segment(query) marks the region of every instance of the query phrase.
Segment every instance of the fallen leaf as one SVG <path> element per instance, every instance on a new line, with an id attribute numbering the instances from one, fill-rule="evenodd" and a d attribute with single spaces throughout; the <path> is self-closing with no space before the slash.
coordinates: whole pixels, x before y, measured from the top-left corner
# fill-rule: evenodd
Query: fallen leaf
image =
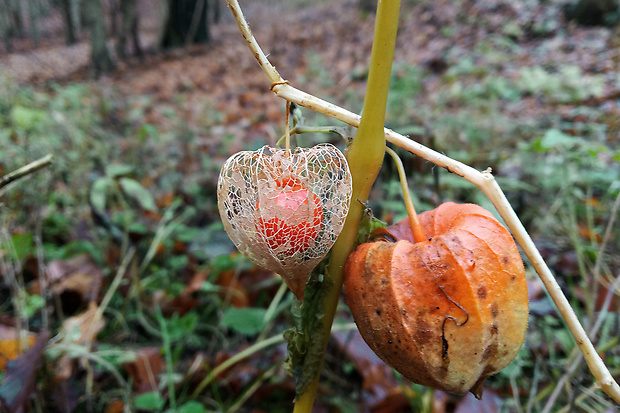
<path id="1" fill-rule="evenodd" d="M 401 386 L 398 386 L 390 389 L 381 400 L 371 406 L 371 413 L 402 413 L 410 411 L 411 407 L 408 399 Z"/>
<path id="2" fill-rule="evenodd" d="M 123 413 L 124 409 L 124 403 L 120 400 L 116 399 L 106 406 L 105 413 Z"/>
<path id="3" fill-rule="evenodd" d="M 163 209 L 169 207 L 172 203 L 176 195 L 174 191 L 168 191 L 163 194 L 156 199 L 156 206 L 161 209 Z"/>
<path id="4" fill-rule="evenodd" d="M 68 260 L 57 260 L 50 262 L 47 268 L 47 280 L 50 285 L 51 291 L 56 295 L 60 296 L 61 301 L 65 314 L 72 314 L 84 304 L 90 301 L 96 301 L 100 292 L 103 280 L 103 275 L 102 271 L 96 264 L 90 255 L 86 254 L 82 254 Z"/>
<path id="5" fill-rule="evenodd" d="M 16 358 L 21 355 L 24 351 L 22 338 L 20 336 L 19 332 L 14 328 L 0 325 L 0 371 L 4 371 L 6 368 L 7 362 Z M 27 345 L 29 347 L 33 346 L 36 341 L 37 337 L 35 334 L 28 332 L 24 332 L 25 336 L 24 338 Z"/>
<path id="6" fill-rule="evenodd" d="M 127 372 L 132 378 L 134 390 L 139 394 L 147 392 L 156 391 L 158 383 L 158 376 L 164 364 L 159 349 L 155 347 L 147 347 L 136 350 L 136 359 L 130 362 L 124 363 L 124 367 Z"/>
<path id="7" fill-rule="evenodd" d="M 66 319 L 62 327 L 63 342 L 73 344 L 84 345 L 92 343 L 96 337 L 98 333 L 102 330 L 105 325 L 105 321 L 98 313 L 98 307 L 96 303 L 91 300 L 86 311 L 78 315 Z M 65 380 L 72 376 L 73 368 L 73 360 L 69 355 L 65 354 L 58 360 L 56 368 L 56 378 Z"/>
<path id="8" fill-rule="evenodd" d="M 88 308 L 85 312 L 67 319 L 63 322 L 63 331 L 65 339 L 75 344 L 84 344 L 91 343 L 99 332 L 104 328 L 105 322 L 101 316 L 98 316 L 98 306 L 94 301 L 89 302 Z"/>
<path id="9" fill-rule="evenodd" d="M 7 368 L 6 375 L 0 387 L 0 404 L 8 413 L 27 412 L 31 394 L 36 390 L 36 380 L 37 372 L 40 368 L 42 363 L 44 350 L 50 337 L 50 333 L 46 331 L 42 331 L 39 335 L 35 343 L 27 352 L 8 363 Z"/>
<path id="10" fill-rule="evenodd" d="M 177 296 L 171 300 L 167 301 L 165 295 L 163 297 L 164 300 L 160 304 L 163 314 L 167 316 L 177 313 L 182 316 L 195 307 L 199 303 L 198 299 L 194 297 L 194 294 L 202 290 L 202 286 L 208 275 L 208 271 L 201 271 L 195 273 L 182 292 Z"/>
<path id="11" fill-rule="evenodd" d="M 602 243 L 602 236 L 597 232 L 591 228 L 586 224 L 582 223 L 579 223 L 578 228 L 578 232 L 581 237 L 587 240 L 594 241 L 598 243 Z"/>
<path id="12" fill-rule="evenodd" d="M 401 393 L 398 397 L 393 391 L 399 388 L 391 368 L 384 363 L 369 347 L 363 339 L 358 330 L 347 332 L 334 332 L 332 336 L 338 344 L 339 348 L 347 359 L 352 361 L 355 365 L 356 369 L 362 378 L 362 387 L 364 391 L 368 392 L 367 403 L 373 407 L 373 411 L 383 411 L 380 406 L 387 398 L 391 399 L 402 396 L 406 402 L 406 398 L 400 390 L 395 393 Z"/>
<path id="13" fill-rule="evenodd" d="M 216 284 L 223 287 L 220 291 L 220 296 L 224 299 L 229 299 L 232 305 L 237 308 L 241 308 L 249 306 L 249 297 L 247 292 L 239 280 L 239 276 L 235 276 L 235 270 L 227 270 L 220 273 L 217 279 Z"/>

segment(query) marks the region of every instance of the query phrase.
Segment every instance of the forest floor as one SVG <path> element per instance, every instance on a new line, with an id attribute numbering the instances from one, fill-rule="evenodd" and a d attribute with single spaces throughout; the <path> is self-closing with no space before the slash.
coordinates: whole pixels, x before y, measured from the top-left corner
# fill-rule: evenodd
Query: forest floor
<path id="1" fill-rule="evenodd" d="M 212 31 L 212 43 L 167 51 L 155 50 L 159 21 L 155 0 L 140 1 L 141 39 L 146 55 L 119 62 L 116 70 L 96 80 L 90 75 L 87 35 L 74 46 L 65 46 L 61 19 L 53 12 L 44 20 L 41 44 L 17 40 L 11 53 L 0 52 L 0 176 L 48 152 L 56 157 L 51 170 L 0 192 L 0 304 L 0 356 L 21 326 L 30 331 L 31 345 L 44 329 L 52 332 L 43 363 L 30 355 L 32 365 L 18 373 L 0 364 L 0 381 L 19 375 L 36 389 L 33 405 L 38 411 L 119 412 L 128 407 L 142 410 L 288 412 L 295 392 L 282 366 L 287 351 L 283 344 L 255 353 L 209 380 L 209 372 L 245 349 L 274 337 L 293 324 L 289 309 L 295 299 L 278 295 L 279 281 L 235 253 L 220 224 L 214 192 L 220 167 L 232 153 L 275 143 L 284 131 L 285 103 L 271 94 L 269 82 L 245 45 L 226 7 Z M 582 321 L 590 328 L 600 316 L 603 326 L 595 341 L 616 378 L 620 378 L 620 295 L 610 286 L 620 273 L 617 201 L 620 197 L 620 47 L 610 28 L 582 27 L 561 18 L 561 2 L 443 1 L 403 1 L 386 125 L 480 170 L 491 166 L 510 200 L 556 274 Z M 316 411 L 387 412 L 425 411 L 432 405 L 435 412 L 558 411 L 563 408 L 602 412 L 615 409 L 607 397 L 593 390 L 593 380 L 582 363 L 572 370 L 574 345 L 529 265 L 531 314 L 527 341 L 514 364 L 489 380 L 482 401 L 430 391 L 405 381 L 373 355 L 358 334 L 345 330 L 352 320 L 345 305 L 338 315 L 345 331 L 333 333 Z M 322 1 L 256 0 L 242 6 L 256 38 L 280 74 L 294 86 L 358 113 L 361 109 L 372 41 L 373 15 L 360 14 L 356 0 Z M 444 200 L 475 202 L 492 209 L 487 199 L 469 183 L 401 151 L 419 210 L 431 209 Z M 388 223 L 405 216 L 395 172 L 387 161 L 369 203 L 377 215 Z M 307 124 L 329 125 L 335 122 L 304 110 Z M 342 143 L 332 136 L 309 135 L 301 141 Z M 70 338 L 71 322 L 89 329 Z M 556 394 L 552 391 L 563 377 L 569 383 Z M 276 311 L 269 320 L 263 317 L 274 301 Z M 77 363 L 86 354 L 91 363 Z"/>

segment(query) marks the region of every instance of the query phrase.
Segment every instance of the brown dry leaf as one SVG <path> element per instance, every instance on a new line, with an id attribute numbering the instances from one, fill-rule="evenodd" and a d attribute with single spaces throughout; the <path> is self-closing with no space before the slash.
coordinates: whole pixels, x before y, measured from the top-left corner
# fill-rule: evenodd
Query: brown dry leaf
<path id="1" fill-rule="evenodd" d="M 600 310 L 604 308 L 604 305 L 608 294 L 612 294 L 610 304 L 606 311 L 616 312 L 620 307 L 620 291 L 616 290 L 612 291 L 609 290 L 610 286 L 611 285 L 600 282 L 599 284 L 599 288 L 595 306 L 595 310 Z"/>
<path id="2" fill-rule="evenodd" d="M 18 332 L 15 328 L 0 325 L 0 371 L 4 371 L 6 369 L 7 363 L 21 355 L 24 351 L 23 341 Z M 36 335 L 26 331 L 25 341 L 29 349 L 38 340 Z"/>
<path id="3" fill-rule="evenodd" d="M 156 206 L 161 209 L 165 209 L 171 205 L 176 195 L 174 191 L 168 191 L 163 194 L 156 199 Z"/>
<path id="4" fill-rule="evenodd" d="M 96 303 L 91 300 L 86 311 L 78 315 L 66 319 L 62 326 L 63 342 L 81 345 L 89 344 L 93 342 L 97 335 L 105 325 L 105 321 L 98 313 L 98 307 Z M 71 376 L 73 368 L 72 360 L 68 355 L 64 355 L 57 361 L 56 374 L 57 378 L 66 380 Z"/>
<path id="5" fill-rule="evenodd" d="M 47 268 L 47 280 L 53 293 L 60 296 L 63 303 L 63 310 L 67 310 L 70 313 L 78 308 L 83 304 L 89 301 L 96 301 L 100 292 L 103 280 L 103 275 L 102 271 L 95 263 L 90 255 L 86 254 L 82 254 L 68 260 L 57 260 L 50 262 Z"/>
<path id="6" fill-rule="evenodd" d="M 391 368 L 384 363 L 369 347 L 363 339 L 358 330 L 350 332 L 333 332 L 333 337 L 346 358 L 352 361 L 363 380 L 362 385 L 363 390 L 368 392 L 370 396 L 366 398 L 368 404 L 381 411 L 380 407 L 385 400 L 394 396 L 393 391 L 399 387 L 395 380 Z"/>
<path id="7" fill-rule="evenodd" d="M 40 368 L 43 358 L 43 353 L 50 336 L 49 332 L 45 331 L 40 334 L 32 347 L 25 353 L 9 363 L 7 367 L 6 375 L 0 387 L 0 406 L 9 413 L 14 413 L 27 411 L 31 394 L 36 390 L 36 380 L 37 372 Z"/>
<path id="8" fill-rule="evenodd" d="M 133 384 L 134 390 L 138 393 L 142 393 L 157 390 L 158 383 L 157 378 L 164 364 L 159 349 L 155 347 L 147 347 L 136 350 L 136 359 L 130 362 L 124 363 L 124 368 L 133 380 Z"/>
<path id="9" fill-rule="evenodd" d="M 220 296 L 224 299 L 229 298 L 232 305 L 237 308 L 249 307 L 249 297 L 247 292 L 239 280 L 240 276 L 235 277 L 235 271 L 231 270 L 227 270 L 220 273 L 216 282 L 216 285 L 223 287 L 220 291 Z"/>
<path id="10" fill-rule="evenodd" d="M 105 322 L 102 317 L 98 316 L 98 306 L 94 301 L 90 301 L 86 311 L 76 316 L 71 317 L 65 320 L 63 324 L 63 331 L 66 339 L 75 344 L 84 344 L 91 343 L 99 332 L 104 328 Z"/>
<path id="11" fill-rule="evenodd" d="M 385 394 L 384 398 L 373 404 L 371 408 L 371 413 L 396 413 L 407 412 L 411 410 L 408 398 L 403 391 L 403 387 L 398 386 L 391 389 Z"/>
<path id="12" fill-rule="evenodd" d="M 586 224 L 582 223 L 578 223 L 578 232 L 581 237 L 587 240 L 594 241 L 598 243 L 602 243 L 602 236 Z"/>
<path id="13" fill-rule="evenodd" d="M 164 294 L 164 302 L 159 303 L 162 309 L 163 315 L 170 315 L 174 313 L 178 313 L 181 316 L 185 314 L 192 309 L 198 304 L 198 300 L 193 296 L 196 292 L 200 291 L 204 282 L 207 278 L 209 272 L 201 271 L 194 274 L 194 275 L 188 283 L 186 287 L 178 296 L 171 300 L 167 301 Z"/>
<path id="14" fill-rule="evenodd" d="M 121 400 L 115 399 L 109 404 L 108 405 L 105 410 L 105 413 L 123 413 L 124 409 L 124 404 Z"/>

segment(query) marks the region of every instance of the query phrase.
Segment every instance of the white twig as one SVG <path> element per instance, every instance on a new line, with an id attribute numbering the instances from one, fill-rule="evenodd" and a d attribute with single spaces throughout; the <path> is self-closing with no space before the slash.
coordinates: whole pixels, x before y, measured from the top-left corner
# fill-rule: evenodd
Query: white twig
<path id="1" fill-rule="evenodd" d="M 21 178 L 37 171 L 51 164 L 53 159 L 53 155 L 49 154 L 41 158 L 6 175 L 0 178 L 0 188 L 1 188 Z"/>
<path id="2" fill-rule="evenodd" d="M 620 388 L 599 356 L 556 280 L 548 267 L 493 176 L 490 169 L 482 172 L 437 152 L 386 128 L 385 133 L 386 140 L 458 175 L 480 188 L 491 201 L 521 247 L 535 269 L 553 300 L 585 358 L 589 368 L 601 389 L 620 405 Z M 288 84 L 270 63 L 253 36 L 240 8 L 237 0 L 227 0 L 229 7 L 248 46 L 271 83 L 271 89 L 276 96 L 342 121 L 354 127 L 359 127 L 360 116 L 340 107 L 297 89 Z"/>

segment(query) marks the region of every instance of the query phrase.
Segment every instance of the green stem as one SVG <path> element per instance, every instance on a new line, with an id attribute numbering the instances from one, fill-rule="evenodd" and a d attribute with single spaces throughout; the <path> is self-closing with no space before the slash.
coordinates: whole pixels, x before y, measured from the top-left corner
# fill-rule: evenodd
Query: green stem
<path id="1" fill-rule="evenodd" d="M 347 152 L 347 158 L 352 175 L 353 191 L 350 209 L 343 229 L 332 250 L 331 260 L 327 271 L 334 284 L 326 300 L 325 315 L 323 322 L 323 333 L 325 337 L 329 336 L 343 283 L 344 265 L 355 244 L 360 222 L 365 208 L 361 202 L 366 202 L 373 184 L 381 167 L 385 151 L 384 122 L 397 31 L 400 0 L 379 0 L 375 28 L 367 88 L 360 125 L 354 139 Z M 311 384 L 295 404 L 294 413 L 311 413 L 315 398 L 321 368 Z M 327 339 L 323 342 L 327 344 Z"/>

